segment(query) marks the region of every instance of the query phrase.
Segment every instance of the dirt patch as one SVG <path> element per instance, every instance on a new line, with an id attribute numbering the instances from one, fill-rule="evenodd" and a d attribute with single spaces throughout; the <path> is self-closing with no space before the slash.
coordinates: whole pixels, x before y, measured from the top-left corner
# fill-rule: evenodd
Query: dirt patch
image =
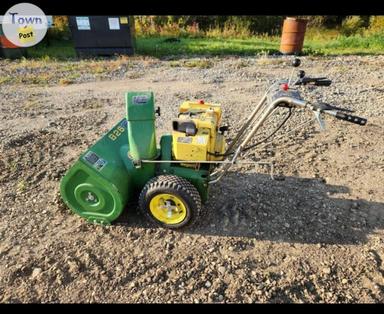
<path id="1" fill-rule="evenodd" d="M 141 60 L 121 60 L 108 66 L 100 63 L 93 66 L 112 70 L 98 79 L 95 75 L 98 68 L 93 69 L 88 77 L 83 65 L 70 64 L 71 69 L 81 67 L 81 75 L 75 79 L 69 77 L 74 71 L 65 72 L 65 64 L 54 68 L 59 74 L 56 79 L 71 79 L 73 84 L 45 86 L 24 85 L 8 80 L 1 85 L 0 148 L 0 302 L 273 302 L 357 302 L 380 303 L 384 301 L 384 161 L 383 94 L 378 87 L 384 75 L 382 57 L 303 58 L 302 65 L 309 74 L 329 76 L 335 83 L 328 88 L 315 89 L 311 97 L 354 109 L 369 121 L 365 128 L 326 118 L 327 132 L 320 132 L 315 124 L 310 124 L 269 145 L 246 154 L 246 158 L 274 162 L 281 180 L 271 180 L 267 168 L 238 167 L 211 189 L 206 218 L 196 227 L 183 233 L 154 228 L 137 212 L 135 203 L 130 204 L 113 226 L 104 227 L 90 224 L 72 213 L 60 202 L 59 180 L 82 152 L 125 115 L 123 92 L 130 90 L 153 90 L 162 114 L 157 120 L 157 136 L 171 129 L 170 121 L 176 114 L 179 104 L 186 99 L 203 99 L 224 104 L 224 124 L 230 125 L 229 138 L 233 136 L 273 78 L 289 75 L 291 69 L 285 66 L 286 59 L 267 60 L 255 58 L 216 58 L 210 66 L 199 66 L 208 60 L 193 60 L 197 66 L 170 66 L 168 61 L 145 62 Z M 313 116 L 298 112 L 279 134 L 285 133 Z M 22 72 L 19 66 L 7 61 L 1 68 L 8 76 L 15 68 Z M 268 135 L 271 129 L 265 129 L 258 137 Z M 141 73 L 129 78 L 129 71 Z M 190 60 L 180 60 L 179 64 L 189 64 Z M 269 121 L 272 126 L 279 121 Z"/>

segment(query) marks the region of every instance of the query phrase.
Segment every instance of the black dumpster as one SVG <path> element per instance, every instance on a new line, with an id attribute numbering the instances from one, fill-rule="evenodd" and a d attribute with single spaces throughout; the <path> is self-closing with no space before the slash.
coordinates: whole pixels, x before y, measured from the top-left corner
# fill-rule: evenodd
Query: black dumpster
<path id="1" fill-rule="evenodd" d="M 124 55 L 132 55 L 134 52 L 135 41 L 134 36 L 134 21 L 133 16 L 69 16 L 69 25 L 76 52 L 78 56 L 97 56 Z"/>

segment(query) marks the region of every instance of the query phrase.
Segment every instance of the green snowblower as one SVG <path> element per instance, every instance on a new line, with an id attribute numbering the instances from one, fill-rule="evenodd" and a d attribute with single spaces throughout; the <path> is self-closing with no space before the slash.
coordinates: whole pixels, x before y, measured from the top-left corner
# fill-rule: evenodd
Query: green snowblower
<path id="1" fill-rule="evenodd" d="M 322 129 L 324 124 L 320 114 L 328 114 L 336 118 L 361 125 L 366 125 L 366 119 L 350 115 L 350 110 L 323 103 L 310 103 L 301 97 L 298 88 L 309 85 L 322 86 L 329 86 L 332 82 L 325 78 L 312 78 L 305 76 L 304 71 L 300 71 L 298 79 L 280 80 L 272 84 L 241 127 L 235 137 L 226 144 L 225 136 L 229 126 L 221 126 L 222 112 L 220 104 L 206 103 L 202 100 L 196 101 L 187 101 L 181 104 L 177 118 L 172 121 L 172 132 L 161 136 L 159 148 L 156 143 L 155 114 L 160 115 L 160 108 L 155 109 L 153 92 L 127 92 L 125 96 L 127 115 L 98 141 L 80 156 L 76 163 L 70 168 L 61 181 L 61 195 L 66 205 L 77 214 L 91 222 L 102 224 L 109 224 L 118 218 L 130 200 L 137 200 L 142 213 L 155 223 L 163 227 L 174 229 L 180 229 L 191 225 L 198 220 L 202 213 L 202 205 L 208 198 L 209 186 L 219 181 L 234 164 L 260 164 L 253 161 L 238 161 L 242 153 L 270 139 L 290 117 L 295 108 L 306 108 L 313 111 Z M 287 117 L 267 138 L 251 145 L 247 145 L 257 132 L 278 109 L 288 111 Z M 297 67 L 300 63 L 296 58 L 293 65 Z"/>

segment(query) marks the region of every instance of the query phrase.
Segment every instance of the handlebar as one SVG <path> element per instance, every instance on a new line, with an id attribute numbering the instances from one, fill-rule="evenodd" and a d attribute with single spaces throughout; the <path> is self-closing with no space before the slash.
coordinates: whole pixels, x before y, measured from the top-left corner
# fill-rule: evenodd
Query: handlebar
<path id="1" fill-rule="evenodd" d="M 314 104 L 304 101 L 304 100 L 291 97 L 280 97 L 277 99 L 275 99 L 276 106 L 284 107 L 288 106 L 293 107 L 308 108 L 315 112 L 320 113 L 320 112 L 326 114 L 333 116 L 337 119 L 364 126 L 367 122 L 367 119 L 349 114 L 345 112 L 355 112 L 349 109 L 337 107 L 329 104 L 323 103 L 318 103 Z"/>
<path id="2" fill-rule="evenodd" d="M 289 80 L 281 80 L 273 83 L 267 91 L 266 95 L 267 103 L 274 108 L 279 107 L 292 107 L 307 108 L 313 111 L 319 124 L 321 129 L 325 127 L 320 115 L 322 113 L 334 116 L 337 119 L 360 125 L 366 125 L 367 119 L 349 114 L 355 111 L 349 109 L 337 107 L 323 102 L 315 103 L 310 103 L 304 100 L 301 95 L 299 89 L 289 87 L 290 78 Z M 304 85 L 311 84 L 319 86 L 328 86 L 333 82 L 325 77 L 315 77 L 313 78 L 305 76 L 305 71 L 300 70 L 298 75 L 298 79 L 292 85 Z"/>
<path id="3" fill-rule="evenodd" d="M 368 119 L 360 117 L 349 114 L 345 112 L 353 112 L 355 111 L 351 110 L 334 106 L 324 103 L 319 103 L 317 104 L 313 104 L 312 106 L 314 109 L 329 115 L 331 115 L 340 120 L 342 120 L 360 125 L 366 125 Z"/>
<path id="4" fill-rule="evenodd" d="M 313 108 L 320 111 L 333 116 L 337 118 L 338 119 L 357 124 L 361 125 L 365 125 L 367 123 L 367 119 L 352 115 L 345 113 L 348 112 L 353 112 L 355 111 L 349 109 L 333 106 L 329 104 L 323 103 L 319 103 L 311 105 Z"/>
<path id="5" fill-rule="evenodd" d="M 291 109 L 297 107 L 311 109 L 320 125 L 320 129 L 324 130 L 324 123 L 321 117 L 321 113 L 328 114 L 333 116 L 338 119 L 357 124 L 364 125 L 367 123 L 367 119 L 347 114 L 353 110 L 341 108 L 324 103 L 318 103 L 314 104 L 304 100 L 301 96 L 299 89 L 294 88 L 290 88 L 290 83 L 292 78 L 293 70 L 289 79 L 276 81 L 269 87 L 260 101 L 255 107 L 250 115 L 235 137 L 231 142 L 225 153 L 219 156 L 234 156 L 222 168 L 212 173 L 211 176 L 218 176 L 214 179 L 209 181 L 210 184 L 218 181 L 229 169 L 236 161 L 241 153 L 262 143 L 263 143 L 276 133 L 281 128 L 291 115 Z M 277 107 L 289 108 L 289 113 L 275 130 L 271 134 L 261 141 L 247 147 L 247 144 L 264 124 L 267 119 L 274 113 Z M 318 86 L 329 86 L 332 81 L 324 77 L 312 78 L 305 77 L 305 71 L 300 71 L 298 80 L 292 85 L 305 85 L 311 83 Z M 295 61 L 294 66 L 300 65 L 299 61 Z M 312 121 L 310 120 L 305 123 Z"/>

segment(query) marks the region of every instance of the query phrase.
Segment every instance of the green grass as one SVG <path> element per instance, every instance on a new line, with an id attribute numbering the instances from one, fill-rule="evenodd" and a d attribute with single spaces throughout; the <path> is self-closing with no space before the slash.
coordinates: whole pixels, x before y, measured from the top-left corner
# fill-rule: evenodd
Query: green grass
<path id="1" fill-rule="evenodd" d="M 278 53 L 280 42 L 280 37 L 264 37 L 252 37 L 244 39 L 234 38 L 179 38 L 179 41 L 169 42 L 165 41 L 166 37 L 137 37 L 136 42 L 137 46 L 136 55 L 149 56 L 160 58 L 168 56 L 201 56 L 244 55 L 273 54 Z M 355 54 L 359 55 L 372 54 L 384 54 L 384 34 L 368 35 L 369 36 L 356 35 L 347 37 L 336 34 L 329 36 L 325 33 L 318 32 L 316 35 L 309 33 L 304 43 L 303 53 L 309 55 L 344 55 Z M 76 54 L 71 41 L 51 41 L 50 45 L 45 42 L 33 47 L 27 49 L 28 58 L 44 59 L 71 60 L 76 59 Z"/>
<path id="2" fill-rule="evenodd" d="M 278 52 L 279 47 L 279 41 L 277 38 L 265 39 L 254 37 L 247 39 L 237 39 L 205 38 L 180 38 L 178 42 L 165 42 L 165 37 L 141 37 L 136 39 L 137 45 L 137 54 L 148 55 L 158 57 L 162 57 L 172 55 L 249 55 Z"/>
<path id="3" fill-rule="evenodd" d="M 67 59 L 76 58 L 76 53 L 72 41 L 64 41 L 53 40 L 49 42 L 45 41 L 35 46 L 27 48 L 27 54 L 28 58 L 47 58 L 47 57 L 60 60 Z"/>
<path id="4" fill-rule="evenodd" d="M 270 54 L 278 53 L 280 42 L 280 37 L 252 37 L 247 39 L 213 38 L 180 38 L 178 42 L 169 43 L 164 41 L 162 37 L 137 38 L 137 54 L 161 57 L 172 55 L 245 55 Z M 384 35 L 374 35 L 366 36 L 357 35 L 349 37 L 341 36 L 334 38 L 310 38 L 305 40 L 304 45 L 303 53 L 309 55 L 342 55 L 355 54 L 359 55 L 370 54 L 384 54 Z"/>
<path id="5" fill-rule="evenodd" d="M 384 54 L 384 34 L 377 34 L 368 36 L 356 35 L 347 37 L 345 36 L 338 36 L 337 38 L 328 40 L 324 39 L 309 39 L 305 41 L 304 52 L 313 55 L 349 55 L 353 54 L 358 55 L 369 55 Z"/>

